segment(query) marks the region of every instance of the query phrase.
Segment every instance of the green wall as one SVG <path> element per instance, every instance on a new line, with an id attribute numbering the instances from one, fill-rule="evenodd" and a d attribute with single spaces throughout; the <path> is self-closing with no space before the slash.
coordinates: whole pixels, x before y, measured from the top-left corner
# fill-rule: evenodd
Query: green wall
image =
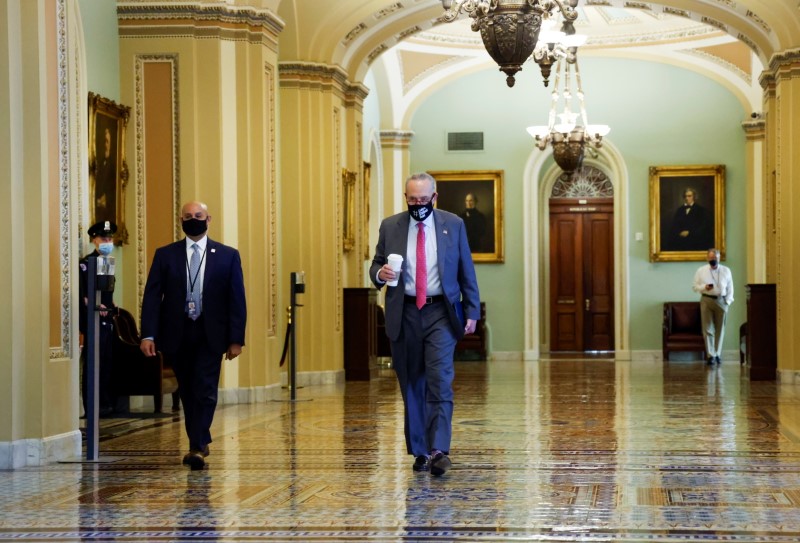
<path id="1" fill-rule="evenodd" d="M 726 241 L 728 258 L 725 263 L 733 269 L 737 299 L 730 311 L 724 349 L 737 349 L 739 324 L 744 320 L 745 236 L 745 136 L 740 124 L 747 117 L 743 107 L 727 89 L 700 74 L 672 66 L 635 60 L 586 57 L 579 62 L 590 123 L 609 124 L 612 130 L 607 139 L 621 152 L 629 175 L 626 234 L 629 238 L 629 285 L 631 350 L 661 351 L 661 304 L 666 301 L 698 299 L 691 289 L 692 277 L 701 262 L 649 263 L 649 166 L 658 165 L 724 164 L 727 170 Z M 528 62 L 513 88 L 506 87 L 504 74 L 491 70 L 469 75 L 440 89 L 423 103 L 412 118 L 411 170 L 442 170 L 504 169 L 505 173 L 505 263 L 476 265 L 483 300 L 487 303 L 487 320 L 491 330 L 491 346 L 494 351 L 522 351 L 524 347 L 523 266 L 523 169 L 533 153 L 539 153 L 525 130 L 526 126 L 546 123 L 553 78 L 549 89 L 544 88 L 536 66 Z M 446 152 L 445 133 L 453 131 L 484 131 L 485 152 Z M 636 231 L 644 234 L 644 241 L 634 241 Z"/>
<path id="2" fill-rule="evenodd" d="M 119 54 L 119 46 L 118 27 L 115 0 L 79 0 L 79 4 L 84 33 L 87 68 L 87 76 L 88 90 L 119 103 L 120 97 Z"/>

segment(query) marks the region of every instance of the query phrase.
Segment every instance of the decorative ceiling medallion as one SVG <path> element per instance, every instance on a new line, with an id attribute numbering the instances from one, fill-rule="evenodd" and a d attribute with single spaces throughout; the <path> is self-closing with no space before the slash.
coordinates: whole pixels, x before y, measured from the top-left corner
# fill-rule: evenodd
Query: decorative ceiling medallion
<path id="1" fill-rule="evenodd" d="M 663 11 L 667 14 L 678 16 L 686 18 L 691 18 L 691 14 L 687 11 L 665 6 Z"/>
<path id="2" fill-rule="evenodd" d="M 748 10 L 746 13 L 747 17 L 754 21 L 754 22 L 760 26 L 769 34 L 772 32 L 771 29 L 765 21 L 751 10 Z"/>
<path id="3" fill-rule="evenodd" d="M 359 23 L 357 26 L 347 33 L 345 37 L 342 41 L 342 44 L 345 46 L 349 45 L 351 42 L 367 29 L 367 26 L 363 23 Z"/>
<path id="4" fill-rule="evenodd" d="M 727 33 L 727 26 L 723 23 L 714 19 L 704 16 L 700 19 L 704 23 L 715 27 Z"/>
<path id="5" fill-rule="evenodd" d="M 381 44 L 371 51 L 367 57 L 367 64 L 371 64 L 377 57 L 388 49 L 388 46 L 385 44 Z"/>
<path id="6" fill-rule="evenodd" d="M 422 30 L 418 25 L 408 29 L 400 33 L 396 37 L 397 41 L 399 42 L 406 38 L 420 32 Z"/>
<path id="7" fill-rule="evenodd" d="M 379 20 L 403 8 L 402 4 L 399 2 L 397 2 L 377 12 L 373 15 L 376 20 Z"/>
<path id="8" fill-rule="evenodd" d="M 745 35 L 740 33 L 737 37 L 737 39 L 744 43 L 749 47 L 761 58 L 762 53 L 758 47 L 752 39 Z"/>

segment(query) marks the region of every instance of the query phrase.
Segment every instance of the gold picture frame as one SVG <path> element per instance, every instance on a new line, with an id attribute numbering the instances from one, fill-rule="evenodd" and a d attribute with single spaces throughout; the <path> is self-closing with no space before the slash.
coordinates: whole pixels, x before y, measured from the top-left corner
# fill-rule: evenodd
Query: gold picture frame
<path id="1" fill-rule="evenodd" d="M 691 165 L 687 166 L 650 166 L 650 262 L 677 261 L 704 261 L 709 248 L 715 247 L 720 251 L 721 259 L 725 259 L 725 165 Z"/>
<path id="2" fill-rule="evenodd" d="M 371 260 L 371 252 L 369 240 L 370 201 L 371 167 L 371 163 L 365 161 L 362 163 L 363 173 L 362 177 L 363 181 L 363 214 L 362 223 L 364 226 L 362 230 L 363 234 L 364 259 Z"/>
<path id="3" fill-rule="evenodd" d="M 89 113 L 89 179 L 90 225 L 100 221 L 110 220 L 117 224 L 117 232 L 115 238 L 117 244 L 128 243 L 128 233 L 124 223 L 125 195 L 129 174 L 125 153 L 126 143 L 126 131 L 130 113 L 130 108 L 96 94 L 90 92 L 88 97 Z"/>
<path id="4" fill-rule="evenodd" d="M 474 170 L 472 171 L 428 171 L 437 181 L 437 192 L 436 207 L 453 213 L 461 217 L 465 222 L 474 263 L 504 263 L 503 183 L 504 177 L 504 170 Z M 469 197 L 473 200 L 470 204 L 466 203 Z M 468 209 L 468 205 L 474 206 Z"/>
<path id="5" fill-rule="evenodd" d="M 356 217 L 355 200 L 355 193 L 357 177 L 357 172 L 353 172 L 343 168 L 342 171 L 343 197 L 343 248 L 344 252 L 348 252 L 354 249 L 355 243 L 355 221 Z"/>

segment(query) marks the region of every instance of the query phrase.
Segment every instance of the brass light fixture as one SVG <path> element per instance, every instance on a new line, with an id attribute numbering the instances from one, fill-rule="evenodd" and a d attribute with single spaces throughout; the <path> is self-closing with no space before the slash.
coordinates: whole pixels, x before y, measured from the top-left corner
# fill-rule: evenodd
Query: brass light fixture
<path id="1" fill-rule="evenodd" d="M 582 166 L 587 143 L 595 149 L 601 147 L 603 137 L 611 131 L 607 125 L 592 125 L 588 123 L 577 57 L 570 62 L 567 58 L 561 58 L 557 61 L 556 74 L 547 126 L 530 126 L 527 130 L 535 139 L 539 150 L 545 150 L 549 142 L 553 147 L 554 159 L 564 172 L 571 173 Z M 573 90 L 571 84 L 571 72 L 574 65 L 576 85 L 575 90 L 579 105 L 579 112 L 572 111 Z M 556 114 L 557 104 L 563 100 L 563 113 Z M 564 83 L 561 89 L 559 88 L 562 71 L 564 75 Z"/>
<path id="2" fill-rule="evenodd" d="M 543 21 L 553 16 L 557 7 L 565 21 L 571 23 L 579 16 L 575 8 L 579 0 L 441 0 L 445 12 L 442 17 L 445 22 L 453 22 L 462 11 L 473 19 L 471 30 L 480 31 L 483 43 L 487 51 L 507 76 L 507 83 L 510 88 L 515 84 L 515 74 L 522 69 L 522 65 L 532 54 L 536 47 Z"/>

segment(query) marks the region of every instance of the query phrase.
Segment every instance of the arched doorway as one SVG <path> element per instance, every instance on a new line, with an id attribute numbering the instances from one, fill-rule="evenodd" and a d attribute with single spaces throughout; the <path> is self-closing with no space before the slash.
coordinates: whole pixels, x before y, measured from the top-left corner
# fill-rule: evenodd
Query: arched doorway
<path id="1" fill-rule="evenodd" d="M 550 352 L 582 352 L 615 351 L 614 280 L 614 189 L 609 177 L 597 167 L 586 165 L 572 174 L 561 174 L 552 187 L 548 203 L 550 242 L 549 274 L 550 280 Z"/>

